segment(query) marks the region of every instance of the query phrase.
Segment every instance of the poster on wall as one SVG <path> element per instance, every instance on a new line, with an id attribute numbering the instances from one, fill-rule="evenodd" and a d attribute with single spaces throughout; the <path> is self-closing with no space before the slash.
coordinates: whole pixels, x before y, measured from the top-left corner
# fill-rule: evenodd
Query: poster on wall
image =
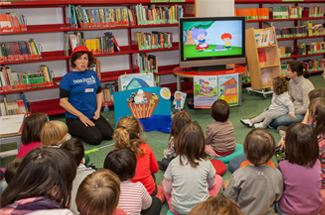
<path id="1" fill-rule="evenodd" d="M 193 85 L 194 103 L 194 108 L 210 108 L 214 101 L 218 99 L 218 93 L 217 89 L 218 85 L 218 76 L 194 76 L 194 81 L 193 79 L 194 87 Z"/>
<path id="2" fill-rule="evenodd" d="M 218 98 L 221 99 L 225 100 L 229 105 L 229 106 L 233 106 L 238 105 L 239 95 L 239 82 L 238 78 L 239 78 L 238 74 L 233 74 L 231 75 L 222 75 L 218 76 Z"/>
<path id="3" fill-rule="evenodd" d="M 154 131 L 152 130 L 160 131 L 168 133 L 171 131 L 171 105 L 170 101 L 171 93 L 169 88 L 163 87 L 148 87 L 144 88 L 134 89 L 124 91 L 114 92 L 114 103 L 115 125 L 117 125 L 118 120 L 123 117 L 132 115 L 138 118 L 142 125 L 145 131 Z"/>

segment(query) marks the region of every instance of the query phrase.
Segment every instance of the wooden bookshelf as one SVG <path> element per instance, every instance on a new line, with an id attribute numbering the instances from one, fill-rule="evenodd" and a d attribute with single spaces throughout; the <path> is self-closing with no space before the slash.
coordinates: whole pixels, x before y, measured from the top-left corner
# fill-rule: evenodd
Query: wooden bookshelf
<path id="1" fill-rule="evenodd" d="M 0 32 L 0 37 L 6 37 L 30 34 L 61 32 L 72 32 L 79 31 L 83 32 L 88 31 L 108 30 L 121 29 L 126 29 L 128 44 L 120 47 L 120 52 L 94 54 L 94 57 L 105 57 L 108 62 L 111 56 L 126 55 L 130 58 L 125 63 L 129 65 L 129 69 L 118 70 L 114 71 L 107 71 L 101 72 L 101 82 L 105 82 L 116 81 L 120 75 L 127 73 L 136 73 L 140 71 L 137 66 L 133 65 L 134 54 L 145 52 L 160 52 L 177 51 L 179 48 L 178 42 L 174 42 L 171 48 L 154 49 L 146 50 L 139 50 L 132 42 L 132 38 L 133 34 L 132 29 L 171 27 L 175 28 L 178 27 L 178 23 L 170 24 L 156 24 L 140 25 L 124 26 L 102 27 L 78 28 L 71 28 L 68 16 L 68 9 L 69 5 L 80 5 L 84 7 L 93 7 L 97 8 L 104 7 L 124 7 L 129 8 L 132 6 L 140 3 L 144 5 L 153 4 L 157 6 L 162 5 L 182 5 L 184 12 L 184 17 L 192 17 L 196 15 L 190 14 L 186 10 L 188 4 L 195 4 L 195 0 L 188 0 L 177 2 L 172 0 L 157 2 L 149 0 L 95 0 L 91 1 L 81 0 L 62 0 L 50 1 L 20 1 L 0 2 L 0 7 L 4 9 L 25 9 L 32 8 L 41 10 L 43 8 L 57 8 L 61 11 L 63 23 L 61 24 L 27 25 L 27 31 L 22 31 Z M 65 56 L 63 50 L 58 51 L 52 51 L 42 52 L 42 58 L 38 59 L 0 62 L 0 66 L 8 66 L 16 64 L 25 64 L 27 68 L 29 63 L 43 63 L 47 61 L 65 61 L 67 66 L 66 72 L 69 72 L 69 56 Z M 58 99 L 53 99 L 49 100 L 32 102 L 31 105 L 32 112 L 44 112 L 50 115 L 64 113 L 64 111 L 59 105 Z M 0 91 L 0 95 L 4 96 L 8 94 L 25 92 L 30 91 L 39 91 L 47 89 L 59 88 L 59 82 L 62 77 L 56 77 L 55 81 L 58 85 L 24 88 L 26 89 L 16 89 L 8 91 Z M 158 66 L 158 75 L 167 75 L 172 74 L 172 70 L 176 65 L 172 65 Z M 111 107 L 112 103 L 108 103 Z"/>
<path id="2" fill-rule="evenodd" d="M 247 61 L 249 68 L 250 75 L 251 81 L 251 86 L 253 90 L 262 90 L 271 87 L 273 77 L 280 76 L 282 75 L 281 69 L 281 65 L 278 50 L 278 46 L 276 38 L 274 38 L 274 44 L 266 46 L 257 46 L 256 42 L 255 35 L 264 32 L 262 31 L 272 30 L 275 34 L 275 30 L 274 26 L 269 28 L 261 29 L 255 29 L 251 28 L 246 30 L 246 53 Z M 258 52 L 262 48 L 264 58 L 261 61 Z M 262 74 L 264 71 L 264 75 Z"/>

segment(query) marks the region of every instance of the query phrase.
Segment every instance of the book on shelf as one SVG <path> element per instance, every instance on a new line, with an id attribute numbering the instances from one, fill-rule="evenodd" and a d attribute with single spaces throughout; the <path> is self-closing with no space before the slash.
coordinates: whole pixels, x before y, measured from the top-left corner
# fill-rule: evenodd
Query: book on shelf
<path id="1" fill-rule="evenodd" d="M 151 73 L 155 74 L 158 73 L 158 60 L 157 56 L 146 53 L 137 53 L 138 57 L 136 60 L 136 65 L 138 65 L 140 74 L 141 73 Z M 155 79 L 156 86 L 160 86 L 160 77 L 157 75 L 154 77 Z"/>
<path id="2" fill-rule="evenodd" d="M 260 63 L 265 62 L 267 62 L 266 53 L 265 49 L 258 49 L 258 55 L 259 61 Z"/>
<path id="3" fill-rule="evenodd" d="M 141 50 L 159 49 L 164 48 L 171 48 L 172 46 L 172 33 L 170 32 L 164 32 L 152 31 L 152 33 L 146 33 L 138 32 L 134 32 L 134 38 L 136 41 L 138 45 L 138 49 Z"/>
<path id="4" fill-rule="evenodd" d="M 311 17 L 323 17 L 324 15 L 324 7 L 315 6 L 312 6 L 308 7 L 304 7 L 304 10 L 308 12 L 308 16 Z"/>
<path id="5" fill-rule="evenodd" d="M 70 24 L 71 28 L 85 28 L 104 27 L 125 26 L 129 26 L 136 25 L 136 20 L 134 12 L 127 8 L 116 8 L 94 9 L 85 9 L 81 7 L 81 5 L 76 6 L 74 5 L 69 5 L 69 10 Z"/>
<path id="6" fill-rule="evenodd" d="M 303 68 L 309 72 L 319 71 L 323 71 L 325 68 L 325 59 L 323 58 L 321 59 L 314 60 L 308 59 L 303 61 Z"/>
<path id="7" fill-rule="evenodd" d="M 24 73 L 11 71 L 10 67 L 5 67 L 4 65 L 1 69 L 0 74 L 0 91 L 7 91 L 20 89 L 24 89 L 36 87 L 49 86 L 54 84 L 53 81 L 53 76 L 48 66 L 44 65 L 40 65 L 40 69 L 38 72 L 30 73 Z"/>
<path id="8" fill-rule="evenodd" d="M 263 31 L 259 33 L 255 34 L 255 39 L 257 47 L 258 46 L 265 46 L 274 45 L 275 41 L 275 40 L 274 36 L 275 38 L 274 31 L 272 30 L 267 30 Z"/>
<path id="9" fill-rule="evenodd" d="M 282 47 L 278 47 L 278 50 L 280 58 L 283 57 L 290 57 L 292 52 L 292 48 L 288 46 L 284 47 L 286 46 L 280 46 Z"/>
<path id="10" fill-rule="evenodd" d="M 271 7 L 269 8 L 273 15 L 273 19 L 278 19 L 295 18 L 301 18 L 302 16 L 302 7 L 300 6 L 292 6 L 294 7 L 288 6 L 281 6 L 277 7 Z"/>
<path id="11" fill-rule="evenodd" d="M 306 52 L 307 54 L 311 54 L 324 53 L 325 51 L 325 42 L 310 42 L 312 43 L 307 43 L 306 46 Z"/>
<path id="12" fill-rule="evenodd" d="M 93 63 L 89 69 L 90 69 L 96 72 L 97 75 L 100 80 L 101 78 L 101 66 L 100 61 L 96 58 L 94 58 L 94 62 Z"/>
<path id="13" fill-rule="evenodd" d="M 27 112 L 25 104 L 23 100 L 21 99 L 17 100 L 14 102 L 7 102 L 5 96 L 3 102 L 0 102 L 0 116 L 12 115 L 17 114 L 26 114 Z"/>
<path id="14" fill-rule="evenodd" d="M 5 14 L 0 14 L 0 32 L 4 32 L 21 31 L 25 31 L 27 30 L 25 21 L 25 17 L 21 14 L 11 13 L 7 13 Z"/>
<path id="15" fill-rule="evenodd" d="M 67 57 L 69 54 L 69 50 L 70 48 L 71 53 L 73 49 L 78 46 L 83 45 L 85 46 L 91 51 L 95 54 L 100 54 L 111 53 L 120 51 L 120 48 L 115 37 L 114 36 L 112 32 L 105 32 L 104 35 L 105 36 L 94 38 L 85 39 L 82 32 L 77 32 L 69 34 L 68 34 L 64 36 L 65 40 L 65 47 L 64 52 Z"/>
<path id="16" fill-rule="evenodd" d="M 0 43 L 0 62 L 7 62 L 23 60 L 39 59 L 43 57 L 42 56 L 41 50 L 38 44 L 32 39 L 28 40 L 30 41 L 6 42 Z"/>
<path id="17" fill-rule="evenodd" d="M 307 36 L 307 27 L 303 26 L 295 26 L 293 27 L 284 27 L 276 28 L 276 37 L 279 38 L 284 38 L 299 37 L 303 37 Z"/>
<path id="18" fill-rule="evenodd" d="M 162 6 L 158 5 L 160 6 L 154 4 L 148 5 L 136 4 L 138 5 L 132 5 L 131 7 L 131 11 L 136 15 L 137 19 L 137 25 L 161 24 L 174 24 L 178 23 L 178 19 L 183 17 L 183 13 L 184 13 L 183 9 L 181 5 Z"/>
<path id="19" fill-rule="evenodd" d="M 235 16 L 245 16 L 247 20 L 256 20 L 269 19 L 269 8 L 249 8 L 245 9 L 235 9 Z"/>
<path id="20" fill-rule="evenodd" d="M 114 84 L 105 84 L 105 87 L 103 89 L 104 102 L 114 102 L 113 95 L 115 91 L 116 93 L 116 89 L 118 89 L 118 85 L 117 82 L 112 83 Z"/>

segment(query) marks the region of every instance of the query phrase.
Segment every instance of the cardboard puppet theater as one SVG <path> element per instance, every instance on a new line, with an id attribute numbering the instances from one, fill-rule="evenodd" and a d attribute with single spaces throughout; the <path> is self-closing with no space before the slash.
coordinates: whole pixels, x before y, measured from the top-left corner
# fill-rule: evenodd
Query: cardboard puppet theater
<path id="1" fill-rule="evenodd" d="M 114 102 L 115 124 L 117 125 L 118 120 L 123 117 L 131 115 L 138 117 L 145 131 L 161 131 L 166 133 L 170 133 L 171 129 L 171 106 L 170 99 L 171 93 L 169 88 L 155 87 L 146 87 L 142 88 L 137 88 L 124 91 L 114 92 Z"/>

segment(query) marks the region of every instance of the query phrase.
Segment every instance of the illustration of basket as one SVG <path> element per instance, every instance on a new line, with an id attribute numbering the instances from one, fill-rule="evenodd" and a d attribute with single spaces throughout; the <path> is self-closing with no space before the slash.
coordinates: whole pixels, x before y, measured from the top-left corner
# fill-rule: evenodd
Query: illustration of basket
<path id="1" fill-rule="evenodd" d="M 159 102 L 159 97 L 155 94 L 153 94 L 149 92 L 144 91 L 144 97 L 146 100 L 146 102 L 141 104 L 136 104 L 128 100 L 127 103 L 132 113 L 132 115 L 138 118 L 147 118 L 151 116 L 156 108 Z"/>

